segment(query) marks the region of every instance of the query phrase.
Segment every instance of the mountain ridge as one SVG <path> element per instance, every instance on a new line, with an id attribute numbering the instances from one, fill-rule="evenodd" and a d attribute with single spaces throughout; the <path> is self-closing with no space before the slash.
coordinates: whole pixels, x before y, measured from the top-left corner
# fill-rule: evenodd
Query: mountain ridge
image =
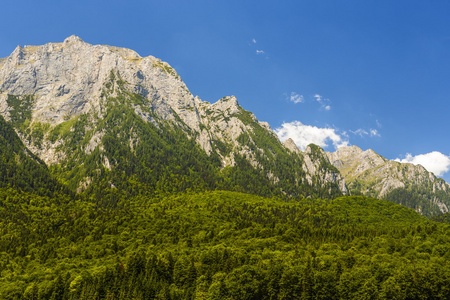
<path id="1" fill-rule="evenodd" d="M 176 71 L 167 63 L 152 56 L 142 57 L 134 50 L 106 45 L 92 45 L 75 36 L 70 36 L 61 43 L 50 43 L 40 46 L 18 46 L 9 57 L 0 60 L 0 114 L 13 125 L 25 145 L 49 166 L 52 171 L 79 192 L 87 191 L 92 184 L 110 188 L 119 186 L 124 178 L 133 186 L 145 185 L 151 191 L 170 184 L 180 185 L 180 190 L 195 188 L 188 174 L 201 171 L 204 163 L 208 173 L 207 180 L 197 178 L 194 185 L 222 188 L 265 195 L 280 194 L 291 196 L 309 196 L 330 198 L 347 194 L 361 194 L 393 200 L 391 196 L 403 188 L 409 192 L 427 194 L 418 204 L 407 204 L 423 214 L 432 214 L 448 211 L 450 186 L 422 168 L 391 162 L 378 155 L 372 150 L 363 151 L 356 147 L 339 149 L 334 153 L 327 153 L 314 144 L 300 151 L 290 139 L 282 144 L 268 123 L 259 121 L 254 114 L 243 109 L 234 95 L 223 97 L 213 104 L 192 95 Z M 146 159 L 145 154 L 174 165 L 173 169 L 164 171 L 157 162 Z M 185 156 L 189 157 L 186 165 L 170 155 Z M 177 174 L 180 183 L 171 182 L 169 174 Z M 153 141 L 149 141 L 146 136 L 154 136 Z M 192 160 L 192 156 L 199 157 L 198 161 Z M 162 155 L 160 151 L 167 151 L 168 155 Z M 181 164 L 186 170 L 180 171 Z M 417 172 L 419 179 L 414 177 Z"/>
<path id="2" fill-rule="evenodd" d="M 163 132 L 171 136 L 171 127 L 175 130 L 179 142 L 182 131 L 188 139 L 194 139 L 210 158 L 208 164 L 214 169 L 218 158 L 221 171 L 215 171 L 219 177 L 225 176 L 225 185 L 232 189 L 243 189 L 242 184 L 257 194 L 259 189 L 266 191 L 261 193 L 286 193 L 290 195 L 306 195 L 318 193 L 322 197 L 329 197 L 333 194 L 341 195 L 347 191 L 339 176 L 324 176 L 318 173 L 305 175 L 305 170 L 298 167 L 303 164 L 303 157 L 291 154 L 281 143 L 268 124 L 260 121 L 250 112 L 244 110 L 233 96 L 223 98 L 212 104 L 193 96 L 174 69 L 168 64 L 152 56 L 142 58 L 133 50 L 102 45 L 91 45 L 72 35 L 62 43 L 49 43 L 42 46 L 17 47 L 0 68 L 0 113 L 11 122 L 14 115 L 20 116 L 14 124 L 21 138 L 28 147 L 62 176 L 80 192 L 87 189 L 99 172 L 113 173 L 118 164 L 136 164 L 141 158 L 135 157 L 135 150 L 145 137 L 140 135 L 140 127 L 154 125 L 146 134 L 152 133 L 155 137 Z M 126 155 L 126 159 L 119 163 L 114 153 L 119 144 L 122 149 L 117 155 Z M 322 166 L 333 174 L 337 172 L 330 164 Z M 163 180 L 160 174 L 151 180 Z M 153 147 L 151 151 L 160 151 L 148 143 L 148 147 Z M 161 139 L 159 147 L 164 147 L 165 142 Z M 323 178 L 313 183 L 312 178 Z M 151 173 L 155 165 L 146 170 Z M 260 178 L 249 181 L 247 177 Z M 106 185 L 118 186 L 112 182 Z M 219 179 L 218 186 L 223 186 Z M 144 123 L 134 117 L 139 117 Z"/>

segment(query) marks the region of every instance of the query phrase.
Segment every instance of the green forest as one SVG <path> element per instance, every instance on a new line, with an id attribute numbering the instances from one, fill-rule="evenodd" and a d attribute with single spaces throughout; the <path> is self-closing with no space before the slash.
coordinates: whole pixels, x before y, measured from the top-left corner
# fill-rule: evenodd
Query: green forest
<path id="1" fill-rule="evenodd" d="M 2 188 L 0 192 L 1 237 L 0 242 L 0 298 L 5 299 L 450 299 L 450 228 L 447 224 L 430 220 L 405 207 L 386 201 L 357 196 L 340 197 L 333 200 L 305 199 L 288 201 L 278 198 L 269 198 L 228 191 L 189 193 L 159 198 L 135 197 L 121 201 L 115 208 L 103 208 L 88 201 L 67 199 L 57 201 L 48 197 Z"/>

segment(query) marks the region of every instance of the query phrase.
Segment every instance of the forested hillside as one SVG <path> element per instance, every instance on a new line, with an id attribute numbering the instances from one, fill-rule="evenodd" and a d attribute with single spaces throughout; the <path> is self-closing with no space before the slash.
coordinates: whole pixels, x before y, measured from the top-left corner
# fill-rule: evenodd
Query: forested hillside
<path id="1" fill-rule="evenodd" d="M 409 209 L 390 202 L 362 197 L 344 197 L 333 200 L 311 200 L 287 201 L 232 192 L 208 192 L 158 198 L 137 197 L 125 199 L 114 209 L 106 209 L 80 200 L 61 205 L 50 204 L 42 197 L 29 194 L 3 190 L 0 197 L 1 229 L 0 249 L 1 262 L 0 295 L 1 299 L 429 299 L 448 299 L 450 295 L 449 237 L 450 229 L 448 225 L 430 221 Z"/>

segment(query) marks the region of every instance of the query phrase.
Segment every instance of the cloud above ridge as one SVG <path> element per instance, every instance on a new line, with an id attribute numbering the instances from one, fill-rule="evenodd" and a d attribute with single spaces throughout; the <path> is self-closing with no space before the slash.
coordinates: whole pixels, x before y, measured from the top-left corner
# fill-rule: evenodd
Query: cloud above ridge
<path id="1" fill-rule="evenodd" d="M 314 126 L 306 125 L 298 121 L 294 121 L 289 123 L 284 123 L 278 128 L 274 130 L 282 142 L 290 138 L 291 138 L 300 149 L 303 150 L 311 143 L 313 143 L 323 148 L 328 147 L 330 142 L 334 147 L 336 149 L 343 146 L 347 146 L 349 143 L 346 138 L 345 133 L 341 135 L 337 133 L 336 129 L 330 128 L 321 128 Z"/>
<path id="2" fill-rule="evenodd" d="M 411 163 L 416 165 L 420 164 L 426 169 L 431 172 L 438 176 L 442 176 L 450 170 L 450 157 L 437 151 L 433 151 L 426 154 L 421 154 L 414 156 L 408 152 L 405 158 L 401 159 L 397 158 L 394 160 L 403 163 Z"/>

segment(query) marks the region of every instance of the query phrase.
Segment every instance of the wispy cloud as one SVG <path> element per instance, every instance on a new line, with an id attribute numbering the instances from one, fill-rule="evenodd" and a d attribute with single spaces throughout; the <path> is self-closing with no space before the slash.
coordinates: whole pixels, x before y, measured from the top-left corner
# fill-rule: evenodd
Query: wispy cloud
<path id="1" fill-rule="evenodd" d="M 368 135 L 368 132 L 366 130 L 362 129 L 358 129 L 354 131 L 350 130 L 350 132 L 356 135 L 360 135 L 358 136 L 362 137 L 366 135 Z"/>
<path id="2" fill-rule="evenodd" d="M 435 151 L 425 154 L 421 154 L 414 156 L 408 152 L 405 158 L 402 159 L 398 158 L 394 160 L 403 163 L 411 163 L 416 165 L 421 164 L 424 168 L 438 176 L 442 176 L 450 170 L 450 157 L 437 151 Z"/>
<path id="3" fill-rule="evenodd" d="M 265 51 L 261 49 L 256 49 L 256 55 L 258 55 L 263 57 L 267 59 L 268 59 L 268 57 Z M 257 46 L 256 47 L 257 41 L 255 38 L 254 38 L 253 37 L 249 43 L 249 46 L 253 48 L 254 50 Z"/>
<path id="4" fill-rule="evenodd" d="M 331 110 L 331 104 L 330 106 L 331 101 L 327 98 L 325 98 L 322 96 L 318 94 L 315 94 L 313 97 L 315 98 L 315 102 L 316 100 L 321 106 L 321 108 L 327 111 Z"/>
<path id="5" fill-rule="evenodd" d="M 304 150 L 308 144 L 313 143 L 321 147 L 328 147 L 330 142 L 336 149 L 343 146 L 347 146 L 349 143 L 346 138 L 345 133 L 339 134 L 336 129 L 330 128 L 320 128 L 315 126 L 305 125 L 298 121 L 294 121 L 289 123 L 283 123 L 280 127 L 275 129 L 275 131 L 282 142 L 283 142 L 289 138 L 291 138 L 300 149 Z"/>
<path id="6" fill-rule="evenodd" d="M 379 137 L 381 136 L 377 129 L 369 129 L 369 131 L 363 130 L 365 129 L 359 128 L 361 129 L 353 130 L 355 131 L 350 130 L 351 133 L 355 135 L 357 135 L 361 137 L 367 136 L 374 137 Z"/>
<path id="7" fill-rule="evenodd" d="M 375 137 L 375 136 L 379 137 L 382 135 L 377 131 L 379 130 L 374 129 L 370 129 L 370 135 L 371 137 Z"/>
<path id="8" fill-rule="evenodd" d="M 303 95 L 298 94 L 295 92 L 291 92 L 290 96 L 289 97 L 289 101 L 290 101 L 296 104 L 298 103 L 302 103 L 305 102 L 304 97 Z"/>

